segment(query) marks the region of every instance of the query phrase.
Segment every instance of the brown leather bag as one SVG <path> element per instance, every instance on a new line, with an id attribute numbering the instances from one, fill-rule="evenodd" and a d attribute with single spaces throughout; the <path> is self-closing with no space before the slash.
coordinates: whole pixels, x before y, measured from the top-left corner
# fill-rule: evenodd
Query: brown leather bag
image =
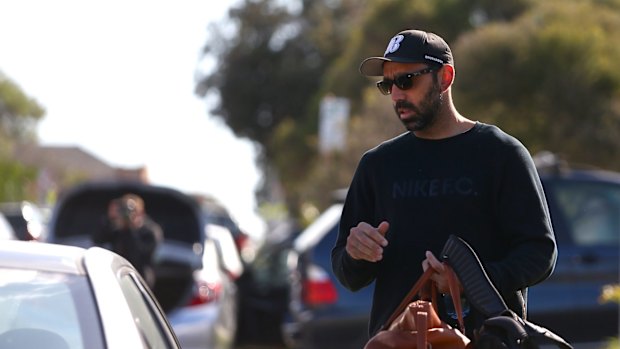
<path id="1" fill-rule="evenodd" d="M 463 334 L 465 331 L 462 313 L 461 299 L 456 280 L 456 276 L 448 264 L 444 263 L 444 267 L 448 269 L 450 294 L 457 313 L 460 330 L 451 326 L 440 319 L 437 313 L 436 301 L 438 292 L 435 284 L 430 277 L 434 271 L 429 267 L 418 280 L 404 299 L 378 333 L 373 336 L 363 349 L 464 349 L 470 343 L 470 339 Z M 414 297 L 419 299 L 411 301 Z"/>

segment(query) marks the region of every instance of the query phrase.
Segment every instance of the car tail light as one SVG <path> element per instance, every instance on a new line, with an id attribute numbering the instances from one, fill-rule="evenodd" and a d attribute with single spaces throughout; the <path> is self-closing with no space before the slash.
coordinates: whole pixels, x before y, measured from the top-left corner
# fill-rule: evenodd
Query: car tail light
<path id="1" fill-rule="evenodd" d="M 192 298 L 189 302 L 188 306 L 200 305 L 209 303 L 218 299 L 222 290 L 221 289 L 221 283 L 214 283 L 203 281 L 197 281 L 194 286 Z"/>
<path id="2" fill-rule="evenodd" d="M 309 306 L 315 306 L 336 303 L 338 296 L 337 291 L 328 273 L 321 268 L 315 265 L 311 265 L 307 270 L 307 278 L 303 281 L 302 297 L 305 304 Z"/>

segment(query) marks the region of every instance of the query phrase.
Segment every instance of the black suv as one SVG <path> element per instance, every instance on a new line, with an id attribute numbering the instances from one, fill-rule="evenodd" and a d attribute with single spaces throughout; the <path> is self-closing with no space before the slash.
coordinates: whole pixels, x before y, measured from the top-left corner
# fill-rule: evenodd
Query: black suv
<path id="1" fill-rule="evenodd" d="M 620 174 L 596 170 L 578 170 L 565 168 L 554 162 L 549 166 L 539 165 L 539 172 L 546 192 L 559 250 L 558 259 L 555 271 L 546 281 L 529 289 L 528 315 L 531 321 L 546 327 L 573 343 L 575 348 L 586 347 L 586 343 L 605 341 L 609 337 L 617 337 L 619 326 L 618 304 L 602 304 L 599 300 L 604 285 L 619 284 L 620 218 Z M 337 236 L 338 225 L 342 204 L 337 202 L 327 210 L 312 224 L 292 240 L 290 253 L 286 261 L 291 273 L 289 309 L 290 314 L 282 328 L 285 342 L 291 348 L 317 348 L 360 349 L 367 340 L 367 325 L 372 293 L 372 285 L 354 293 L 342 288 L 331 272 L 330 253 Z"/>

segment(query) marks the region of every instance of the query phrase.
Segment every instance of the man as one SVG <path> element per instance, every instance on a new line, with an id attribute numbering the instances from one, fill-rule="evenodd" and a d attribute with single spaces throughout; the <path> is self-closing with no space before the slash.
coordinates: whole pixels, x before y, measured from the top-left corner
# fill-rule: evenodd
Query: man
<path id="1" fill-rule="evenodd" d="M 111 201 L 108 206 L 107 219 L 102 229 L 94 234 L 93 239 L 94 243 L 99 244 L 111 243 L 111 250 L 126 258 L 144 278 L 150 286 L 154 286 L 155 276 L 152 267 L 152 261 L 155 250 L 163 238 L 163 233 L 161 227 L 146 215 L 143 199 L 136 194 L 127 194 Z"/>
<path id="2" fill-rule="evenodd" d="M 366 152 L 361 159 L 350 186 L 341 218 L 338 238 L 332 252 L 332 268 L 339 281 L 347 288 L 354 291 L 376 282 L 369 324 L 369 332 L 371 336 L 379 330 L 424 270 L 431 268 L 436 269 L 433 277 L 442 292 L 447 290 L 441 262 L 437 257 L 450 234 L 458 235 L 470 243 L 482 261 L 493 283 L 503 296 L 508 306 L 522 317 L 526 317 L 527 287 L 540 282 L 550 275 L 555 265 L 557 250 L 546 201 L 538 174 L 528 151 L 518 140 L 494 126 L 471 120 L 459 113 L 453 103 L 451 92 L 455 71 L 451 50 L 446 42 L 435 34 L 417 30 L 404 30 L 391 39 L 383 57 L 371 57 L 361 62 L 360 71 L 363 75 L 384 77 L 377 85 L 381 93 L 390 96 L 397 116 L 408 131 Z M 481 325 L 482 315 L 472 308 L 464 320 L 469 334 Z M 441 301 L 438 305 L 443 319 L 452 321 L 445 313 L 444 305 Z"/>

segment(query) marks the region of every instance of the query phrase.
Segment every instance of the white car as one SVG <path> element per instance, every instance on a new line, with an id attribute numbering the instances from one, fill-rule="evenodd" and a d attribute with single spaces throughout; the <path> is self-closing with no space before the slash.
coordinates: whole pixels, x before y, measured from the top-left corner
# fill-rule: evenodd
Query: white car
<path id="1" fill-rule="evenodd" d="M 17 241 L 3 241 L 0 246 L 0 348 L 95 349 L 157 348 L 172 349 L 182 348 L 162 309 L 143 279 L 127 260 L 114 253 L 99 247 L 86 248 L 37 242 Z"/>

